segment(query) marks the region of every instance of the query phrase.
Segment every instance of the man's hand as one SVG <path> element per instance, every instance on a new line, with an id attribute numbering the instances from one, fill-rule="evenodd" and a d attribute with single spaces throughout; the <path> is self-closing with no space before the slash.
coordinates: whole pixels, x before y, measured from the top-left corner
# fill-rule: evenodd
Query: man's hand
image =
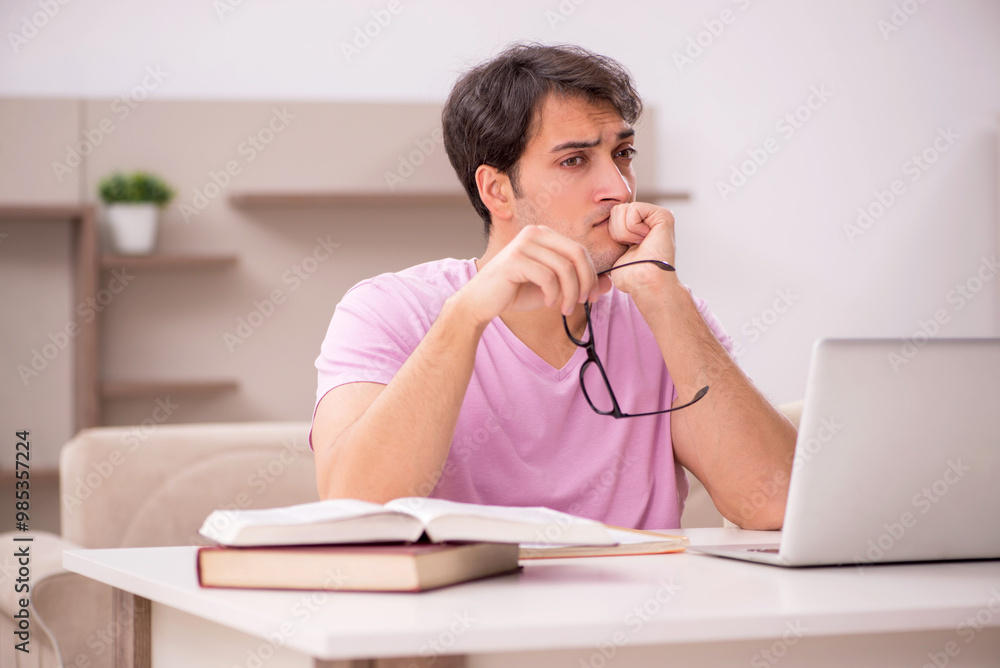
<path id="1" fill-rule="evenodd" d="M 667 209 L 643 202 L 630 202 L 617 205 L 610 210 L 609 231 L 613 241 L 630 246 L 615 265 L 642 260 L 659 260 L 673 265 L 675 256 L 674 219 L 672 212 Z M 610 274 L 617 288 L 628 293 L 641 289 L 651 281 L 673 280 L 676 274 L 665 272 L 651 265 L 639 265 Z"/>
<path id="2" fill-rule="evenodd" d="M 525 311 L 544 307 L 558 307 L 562 314 L 571 315 L 578 304 L 593 300 L 611 289 L 611 279 L 598 276 L 588 253 L 581 245 L 544 226 L 526 226 L 493 258 L 476 275 L 460 292 L 467 297 L 468 308 L 477 322 L 484 325 L 505 311 L 512 310 Z"/>

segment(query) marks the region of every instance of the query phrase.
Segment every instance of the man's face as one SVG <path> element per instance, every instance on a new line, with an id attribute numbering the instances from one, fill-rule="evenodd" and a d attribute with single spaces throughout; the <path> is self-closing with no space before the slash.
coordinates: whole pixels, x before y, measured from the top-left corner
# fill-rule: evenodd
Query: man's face
<path id="1" fill-rule="evenodd" d="M 534 224 L 545 225 L 583 245 L 589 251 L 598 272 L 609 269 L 627 248 L 612 240 L 608 230 L 608 217 L 613 206 L 635 200 L 635 176 L 632 166 L 634 131 L 609 104 L 590 102 L 580 97 L 549 94 L 542 105 L 536 128 L 518 164 L 517 180 L 520 194 L 514 201 L 514 221 L 521 227 Z"/>

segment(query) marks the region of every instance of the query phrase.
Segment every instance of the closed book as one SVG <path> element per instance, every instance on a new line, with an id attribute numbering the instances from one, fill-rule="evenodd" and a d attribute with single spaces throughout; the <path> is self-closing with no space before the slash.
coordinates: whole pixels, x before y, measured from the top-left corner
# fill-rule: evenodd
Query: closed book
<path id="1" fill-rule="evenodd" d="M 200 547 L 197 554 L 198 582 L 204 587 L 302 590 L 409 592 L 422 591 L 518 570 L 518 550 L 517 544 L 481 543 L 440 543 L 243 547 Z"/>
<path id="2" fill-rule="evenodd" d="M 607 528 L 612 538 L 617 542 L 613 545 L 565 545 L 521 544 L 520 559 L 540 559 L 555 558 L 619 556 L 661 554 L 685 551 L 689 544 L 687 536 L 673 535 L 650 531 L 609 526 Z"/>

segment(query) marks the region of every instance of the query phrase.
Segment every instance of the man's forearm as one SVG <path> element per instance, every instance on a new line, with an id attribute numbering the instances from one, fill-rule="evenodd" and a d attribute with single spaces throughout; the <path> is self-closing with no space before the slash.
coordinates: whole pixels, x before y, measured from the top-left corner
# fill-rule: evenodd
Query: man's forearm
<path id="1" fill-rule="evenodd" d="M 460 302 L 453 297 L 446 302 L 438 318 L 414 352 L 361 416 L 343 432 L 327 451 L 327 457 L 317 465 L 325 467 L 326 476 L 321 476 L 321 497 L 349 497 L 381 502 L 404 496 L 425 496 L 433 490 L 446 460 L 462 403 L 474 366 L 476 349 L 484 327 L 472 323 Z"/>
<path id="2" fill-rule="evenodd" d="M 689 400 L 697 390 L 706 385 L 711 387 L 708 395 L 693 407 L 673 414 L 674 425 L 686 433 L 676 434 L 692 443 L 699 475 L 721 512 L 739 525 L 760 528 L 777 528 L 781 525 L 796 430 L 763 396 L 730 357 L 703 318 L 687 289 L 673 276 L 655 288 L 635 297 L 636 304 L 654 333 L 678 391 L 680 401 Z M 768 492 L 765 503 L 751 502 L 763 490 Z"/>

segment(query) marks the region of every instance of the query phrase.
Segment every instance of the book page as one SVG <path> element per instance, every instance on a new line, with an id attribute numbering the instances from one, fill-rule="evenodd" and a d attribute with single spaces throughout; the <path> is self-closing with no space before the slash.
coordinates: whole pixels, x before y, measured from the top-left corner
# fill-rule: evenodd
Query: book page
<path id="1" fill-rule="evenodd" d="M 612 544 L 604 525 L 599 522 L 542 507 L 512 507 L 462 503 L 432 498 L 406 497 L 387 502 L 386 507 L 407 513 L 421 520 L 432 540 L 475 540 L 501 542 L 523 542 L 527 540 L 549 543 L 567 543 Z"/>
<path id="2" fill-rule="evenodd" d="M 384 507 L 412 515 L 418 518 L 426 525 L 438 517 L 454 516 L 475 517 L 509 521 L 514 523 L 537 524 L 601 524 L 596 521 L 571 515 L 543 507 L 520 507 L 498 506 L 464 503 L 435 498 L 413 497 L 404 497 L 387 502 Z"/>
<path id="3" fill-rule="evenodd" d="M 199 533 L 209 539 L 224 543 L 230 541 L 243 529 L 254 527 L 272 527 L 310 525 L 381 514 L 389 514 L 393 512 L 378 504 L 352 499 L 333 499 L 284 507 L 265 509 L 231 510 L 215 510 L 207 517 Z"/>

